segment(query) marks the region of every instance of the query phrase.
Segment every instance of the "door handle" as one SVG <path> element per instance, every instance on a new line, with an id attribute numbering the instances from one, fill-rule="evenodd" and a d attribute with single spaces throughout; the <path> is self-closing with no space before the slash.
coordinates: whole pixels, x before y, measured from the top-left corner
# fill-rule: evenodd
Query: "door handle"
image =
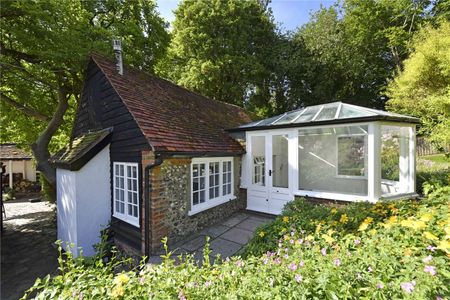
<path id="1" fill-rule="evenodd" d="M 272 170 L 269 170 L 269 176 L 272 176 Z"/>

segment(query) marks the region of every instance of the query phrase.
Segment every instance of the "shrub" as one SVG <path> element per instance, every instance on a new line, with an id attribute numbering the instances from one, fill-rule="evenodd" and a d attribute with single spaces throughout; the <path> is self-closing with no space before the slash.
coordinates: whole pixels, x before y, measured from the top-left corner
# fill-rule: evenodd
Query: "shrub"
<path id="1" fill-rule="evenodd" d="M 288 205 L 284 213 L 275 222 L 260 229 L 249 246 L 246 259 L 235 257 L 213 265 L 209 263 L 209 250 L 205 248 L 203 266 L 198 267 L 189 256 L 177 263 L 166 254 L 161 265 L 142 265 L 130 271 L 119 271 L 121 262 L 113 259 L 106 264 L 101 258 L 88 265 L 83 258 L 60 260 L 61 275 L 38 280 L 30 292 L 38 292 L 38 299 L 69 299 L 77 298 L 100 299 L 110 298 L 117 299 L 294 299 L 433 299 L 450 297 L 450 265 L 449 261 L 450 249 L 449 241 L 450 233 L 449 208 L 450 186 L 429 195 L 427 199 L 419 202 L 410 200 L 379 204 L 356 203 L 339 209 L 322 206 L 314 206 L 299 199 Z"/>

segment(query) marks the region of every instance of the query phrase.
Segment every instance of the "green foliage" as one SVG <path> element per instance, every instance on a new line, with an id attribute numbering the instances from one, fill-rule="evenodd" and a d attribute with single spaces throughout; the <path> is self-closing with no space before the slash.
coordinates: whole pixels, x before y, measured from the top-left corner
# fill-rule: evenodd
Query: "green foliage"
<path id="1" fill-rule="evenodd" d="M 56 199 L 56 191 L 54 187 L 50 184 L 44 176 L 40 176 L 39 178 L 41 189 L 41 194 L 45 201 L 52 202 L 50 203 L 55 203 Z"/>
<path id="2" fill-rule="evenodd" d="M 450 22 L 447 21 L 442 23 L 438 28 L 426 27 L 415 37 L 413 45 L 414 52 L 411 55 L 404 63 L 404 70 L 399 73 L 394 80 L 389 83 L 388 89 L 388 93 L 391 99 L 387 103 L 389 109 L 400 113 L 409 114 L 421 118 L 422 124 L 419 133 L 426 135 L 435 145 L 443 147 L 450 143 L 450 92 Z"/>
<path id="3" fill-rule="evenodd" d="M 450 186 L 450 166 L 448 163 L 434 162 L 426 158 L 428 157 L 420 157 L 417 164 L 416 185 L 416 191 L 420 194 L 427 195 L 433 192 L 438 189 L 446 186 Z"/>
<path id="4" fill-rule="evenodd" d="M 357 203 L 337 209 L 309 204 L 301 200 L 294 201 L 286 209 L 283 215 L 272 223 L 258 230 L 258 235 L 251 241 L 247 252 L 256 252 L 257 256 L 248 255 L 245 259 L 235 257 L 213 265 L 209 264 L 208 250 L 206 250 L 202 267 L 197 266 L 190 257 L 172 261 L 170 252 L 163 256 L 163 263 L 159 265 L 143 265 L 129 271 L 122 271 L 125 265 L 115 258 L 106 263 L 101 259 L 87 260 L 83 258 L 74 259 L 70 256 L 60 260 L 61 275 L 38 280 L 28 293 L 37 292 L 37 299 L 71 299 L 75 298 L 92 299 L 218 299 L 367 299 L 435 299 L 439 296 L 447 299 L 450 295 L 449 285 L 450 271 L 449 257 L 450 249 L 449 241 L 450 229 L 448 200 L 450 196 L 450 186 L 431 194 L 427 199 L 419 202 L 408 200 L 375 204 Z"/>
<path id="5" fill-rule="evenodd" d="M 275 38 L 274 26 L 271 14 L 255 0 L 247 1 L 232 0 L 228 1 L 216 0 L 208 0 L 196 1 L 188 0 L 180 3 L 175 12 L 176 19 L 173 24 L 172 39 L 167 59 L 159 64 L 159 73 L 179 84 L 214 99 L 242 106 L 249 95 L 259 89 L 264 89 L 264 83 L 269 73 L 265 65 L 265 61 L 272 59 L 271 46 Z"/>
<path id="6" fill-rule="evenodd" d="M 51 0 L 44 1 L 6 0 L 2 2 L 2 17 L 0 22 L 2 54 L 0 60 L 2 71 L 1 81 L 0 122 L 5 125 L 0 135 L 0 141 L 14 141 L 25 147 L 34 142 L 47 125 L 62 97 L 69 99 L 69 108 L 59 129 L 54 136 L 49 150 L 54 151 L 67 142 L 83 83 L 83 74 L 90 51 L 94 51 L 107 55 L 112 55 L 112 38 L 122 38 L 124 53 L 124 62 L 144 69 L 151 72 L 157 60 L 164 56 L 169 37 L 165 29 L 166 25 L 156 11 L 154 1 L 128 1 L 124 6 L 120 0 L 94 1 Z M 6 97 L 12 101 L 7 102 Z"/>

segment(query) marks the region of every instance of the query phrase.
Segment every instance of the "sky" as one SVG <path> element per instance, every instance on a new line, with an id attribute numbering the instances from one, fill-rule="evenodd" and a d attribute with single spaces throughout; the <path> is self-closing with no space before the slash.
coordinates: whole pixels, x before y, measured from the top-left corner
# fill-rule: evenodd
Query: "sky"
<path id="1" fill-rule="evenodd" d="M 294 30 L 298 27 L 306 23 L 309 19 L 310 13 L 319 9 L 321 5 L 327 7 L 331 6 L 336 0 L 272 0 L 271 7 L 276 21 L 284 31 L 289 30 Z M 174 16 L 172 12 L 177 6 L 180 1 L 178 0 L 157 0 L 158 9 L 162 16 L 166 21 L 171 22 L 174 20 Z"/>

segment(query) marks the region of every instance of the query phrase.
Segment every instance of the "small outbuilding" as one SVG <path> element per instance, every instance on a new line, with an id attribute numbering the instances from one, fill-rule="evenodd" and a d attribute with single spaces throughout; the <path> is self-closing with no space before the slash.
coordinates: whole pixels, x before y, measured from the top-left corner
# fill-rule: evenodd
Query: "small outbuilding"
<path id="1" fill-rule="evenodd" d="M 36 170 L 35 165 L 32 160 L 32 156 L 18 147 L 15 143 L 4 143 L 0 145 L 0 161 L 6 166 L 5 181 L 2 182 L 6 182 L 11 189 L 15 185 L 13 184 L 21 180 L 27 180 L 31 182 L 37 182 L 39 173 Z"/>

